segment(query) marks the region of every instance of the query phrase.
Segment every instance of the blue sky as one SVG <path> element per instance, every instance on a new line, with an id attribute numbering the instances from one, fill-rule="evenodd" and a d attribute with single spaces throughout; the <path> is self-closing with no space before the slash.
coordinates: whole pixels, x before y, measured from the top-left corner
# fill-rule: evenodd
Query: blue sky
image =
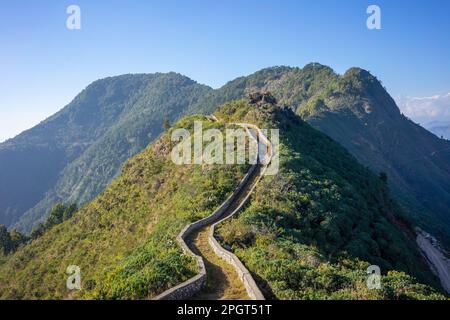
<path id="1" fill-rule="evenodd" d="M 328 65 L 340 73 L 352 66 L 359 66 L 369 70 L 379 78 L 393 96 L 424 96 L 450 93 L 450 1 L 400 0 L 391 1 L 339 0 L 306 1 L 232 0 L 124 1 L 78 0 L 66 1 L 48 0 L 32 1 L 17 0 L 0 3 L 0 142 L 37 123 L 61 108 L 91 82 L 99 78 L 126 73 L 159 72 L 174 71 L 184 74 L 201 83 L 217 87 L 238 76 L 249 74 L 262 68 L 277 65 L 303 66 L 313 61 Z M 382 30 L 367 30 L 366 25 L 366 9 L 371 3 L 381 7 Z M 82 30 L 71 30 L 66 29 L 66 8 L 71 4 L 80 5 Z"/>

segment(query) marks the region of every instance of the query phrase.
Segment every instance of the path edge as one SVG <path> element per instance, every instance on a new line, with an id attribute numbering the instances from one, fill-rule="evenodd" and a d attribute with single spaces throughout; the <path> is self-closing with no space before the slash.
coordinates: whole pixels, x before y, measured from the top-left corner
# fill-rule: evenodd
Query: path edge
<path id="1" fill-rule="evenodd" d="M 202 257 L 193 253 L 184 240 L 195 231 L 219 219 L 234 201 L 242 189 L 256 169 L 258 165 L 252 165 L 231 195 L 209 216 L 188 225 L 178 234 L 177 239 L 184 253 L 189 255 L 196 259 L 199 271 L 197 275 L 185 281 L 180 284 L 166 290 L 164 292 L 153 298 L 153 300 L 181 300 L 188 299 L 200 291 L 206 285 L 206 268 Z M 248 126 L 256 130 L 258 135 L 269 148 L 269 160 L 260 174 L 260 176 L 245 199 L 239 205 L 233 213 L 227 217 L 216 222 L 212 225 L 208 234 L 208 241 L 216 254 L 233 266 L 243 284 L 246 289 L 247 293 L 252 300 L 266 300 L 250 273 L 236 255 L 221 246 L 214 236 L 215 226 L 238 213 L 247 202 L 256 186 L 266 170 L 273 156 L 273 145 L 256 125 L 244 124 L 237 124 L 245 127 L 251 138 L 256 139 L 250 132 Z"/>

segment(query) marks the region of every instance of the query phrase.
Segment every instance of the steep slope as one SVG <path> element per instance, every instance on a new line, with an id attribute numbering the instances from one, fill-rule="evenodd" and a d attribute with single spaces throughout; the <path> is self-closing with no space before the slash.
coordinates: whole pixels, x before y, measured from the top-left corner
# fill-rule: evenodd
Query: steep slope
<path id="1" fill-rule="evenodd" d="M 230 82 L 223 87 L 208 94 L 210 101 L 202 101 L 204 111 L 212 110 L 228 99 L 242 98 L 246 93 L 257 90 L 268 90 L 278 99 L 279 103 L 292 106 L 303 119 L 341 144 L 355 156 L 362 163 L 368 166 L 375 172 L 386 172 L 393 191 L 410 214 L 414 216 L 423 227 L 437 236 L 450 247 L 450 169 L 450 141 L 440 139 L 402 115 L 395 103 L 377 79 L 366 71 L 358 68 L 352 68 L 343 75 L 338 75 L 330 68 L 313 62 L 303 68 L 275 67 L 262 70 L 247 77 L 242 77 Z"/>
<path id="2" fill-rule="evenodd" d="M 387 173 L 395 192 L 403 199 L 403 203 L 415 212 L 416 217 L 423 219 L 426 228 L 431 229 L 449 244 L 450 234 L 450 158 L 450 142 L 440 139 L 402 115 L 393 100 L 385 90 L 377 79 L 364 70 L 353 68 L 339 78 L 335 87 L 316 94 L 306 102 L 300 104 L 298 111 L 308 122 L 343 145 L 363 163 L 368 164 L 375 172 L 382 171 Z"/>
<path id="3" fill-rule="evenodd" d="M 403 221 L 402 213 L 391 198 L 384 182 L 358 163 L 345 149 L 305 123 L 288 108 L 237 101 L 222 107 L 217 114 L 223 122 L 213 123 L 200 116 L 183 119 L 175 126 L 192 130 L 194 120 L 203 120 L 203 127 L 225 130 L 225 123 L 240 122 L 254 123 L 263 128 L 280 128 L 280 174 L 264 177 L 248 207 L 238 219 L 222 226 L 219 233 L 256 275 L 267 294 L 283 299 L 304 298 L 443 298 L 431 288 L 417 283 L 415 279 L 398 270 L 403 270 L 430 284 L 436 284 L 412 241 L 391 220 Z M 170 132 L 124 165 L 122 176 L 116 178 L 107 190 L 69 219 L 11 255 L 0 260 L 0 298 L 149 298 L 193 276 L 196 271 L 194 262 L 182 253 L 174 238 L 184 225 L 208 215 L 232 192 L 249 166 L 244 165 L 174 165 L 169 158 L 171 151 Z M 369 291 L 365 286 L 366 268 L 370 263 L 379 265 L 384 273 L 391 270 L 383 279 L 383 291 Z M 82 291 L 66 290 L 66 267 L 77 264 L 81 269 Z"/>
<path id="4" fill-rule="evenodd" d="M 0 145 L 0 224 L 13 225 L 24 230 L 30 230 L 49 210 L 58 201 L 71 201 L 81 204 L 91 199 L 102 191 L 117 173 L 122 163 L 131 156 L 142 150 L 147 144 L 157 138 L 163 129 L 163 120 L 173 121 L 179 118 L 200 97 L 211 89 L 175 73 L 160 74 L 127 75 L 99 80 L 90 85 L 62 110 L 37 126 Z"/>
<path id="5" fill-rule="evenodd" d="M 247 170 L 246 166 L 220 165 L 216 166 L 176 165 L 171 161 L 170 152 L 174 144 L 167 133 L 155 143 L 126 163 L 123 168 L 123 172 L 101 195 L 81 209 L 70 219 L 56 226 L 39 238 L 26 245 L 11 256 L 0 258 L 0 297 L 17 299 L 80 298 L 103 298 L 107 299 L 140 298 L 149 298 L 194 275 L 197 268 L 193 260 L 182 254 L 175 240 L 177 234 L 187 224 L 209 215 L 232 192 Z M 66 287 L 66 267 L 76 265 L 81 268 L 82 291 L 69 291 Z M 204 121 L 204 129 L 213 128 L 223 129 L 222 125 L 212 123 L 203 117 L 192 117 L 179 122 L 180 127 L 192 130 L 194 120 Z"/>
<path id="6" fill-rule="evenodd" d="M 436 121 L 434 122 L 426 124 L 426 128 L 440 138 L 450 140 L 450 123 Z"/>
<path id="7" fill-rule="evenodd" d="M 264 104 L 253 107 L 241 101 L 218 111 L 216 116 L 227 121 L 255 122 L 260 128 L 280 128 L 280 172 L 274 176 L 266 176 L 256 190 L 249 206 L 237 218 L 222 225 L 218 233 L 219 238 L 234 251 L 258 280 L 267 297 L 283 299 L 378 299 L 423 298 L 434 294 L 424 286 L 418 285 L 412 277 L 397 271 L 403 271 L 431 284 L 439 286 L 420 254 L 415 244 L 414 232 L 402 210 L 390 196 L 386 182 L 359 164 L 345 149 L 298 118 L 290 109 Z M 384 276 L 381 281 L 383 290 L 369 290 L 366 285 L 367 274 L 366 270 L 371 264 L 379 266 Z"/>

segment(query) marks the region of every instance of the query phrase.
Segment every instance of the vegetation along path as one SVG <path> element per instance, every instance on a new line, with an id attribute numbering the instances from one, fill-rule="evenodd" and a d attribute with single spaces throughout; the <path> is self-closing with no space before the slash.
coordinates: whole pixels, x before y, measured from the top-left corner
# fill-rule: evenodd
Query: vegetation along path
<path id="1" fill-rule="evenodd" d="M 209 237 L 214 224 L 219 220 L 221 221 L 237 213 L 249 199 L 258 182 L 270 161 L 262 165 L 259 162 L 254 169 L 249 171 L 249 177 L 243 185 L 236 195 L 235 199 L 218 219 L 192 233 L 185 241 L 194 254 L 202 257 L 206 270 L 206 284 L 192 299 L 211 300 L 227 299 L 234 300 L 248 300 L 250 298 L 242 281 L 233 266 L 225 261 L 215 253 L 209 241 Z M 256 126 L 249 124 L 237 124 L 247 129 L 248 134 L 254 139 L 263 134 Z M 266 136 L 265 139 L 261 139 L 269 149 L 269 158 L 272 154 L 272 147 Z M 220 121 L 214 116 L 210 116 L 211 121 Z M 258 157 L 260 156 L 259 149 L 258 150 Z"/>
<path id="2" fill-rule="evenodd" d="M 187 244 L 194 253 L 202 257 L 205 264 L 207 275 L 206 285 L 193 299 L 210 300 L 217 300 L 221 299 L 232 300 L 248 300 L 249 298 L 245 288 L 236 271 L 232 266 L 217 256 L 208 241 L 208 237 L 211 226 L 207 225 L 192 234 L 186 241 Z M 249 179 L 245 184 L 237 196 L 236 200 L 228 208 L 221 217 L 223 219 L 231 215 L 240 209 L 241 205 L 247 200 L 260 176 L 260 165 L 252 173 Z"/>
<path id="3" fill-rule="evenodd" d="M 232 299 L 240 300 L 251 299 L 263 300 L 264 297 L 246 268 L 242 264 L 232 253 L 222 248 L 214 237 L 214 229 L 217 224 L 239 212 L 250 198 L 258 182 L 265 173 L 272 159 L 273 153 L 272 144 L 261 130 L 255 125 L 244 123 L 234 123 L 246 129 L 249 138 L 258 142 L 258 163 L 252 165 L 244 178 L 228 200 L 210 216 L 186 226 L 184 230 L 178 235 L 178 240 L 185 253 L 190 255 L 197 259 L 200 270 L 199 274 L 176 286 L 168 289 L 155 298 L 156 300 L 167 299 L 184 299 L 189 298 L 207 300 Z M 210 121 L 220 121 L 214 116 L 209 116 Z"/>

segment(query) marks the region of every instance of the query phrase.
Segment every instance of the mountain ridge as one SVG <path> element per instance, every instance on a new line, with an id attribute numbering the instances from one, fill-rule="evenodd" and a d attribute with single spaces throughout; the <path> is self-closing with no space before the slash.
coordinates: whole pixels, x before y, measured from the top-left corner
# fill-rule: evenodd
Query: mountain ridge
<path id="1" fill-rule="evenodd" d="M 351 68 L 342 75 L 337 74 L 329 67 L 312 62 L 303 68 L 275 68 L 264 69 L 249 76 L 255 79 L 244 79 L 247 84 L 239 86 L 239 95 L 247 91 L 256 90 L 267 90 L 273 93 L 280 103 L 291 106 L 305 120 L 344 146 L 363 163 L 376 172 L 383 171 L 388 173 L 391 186 L 405 207 L 428 227 L 450 246 L 450 192 L 448 182 L 450 178 L 450 142 L 443 141 L 403 116 L 394 100 L 386 91 L 379 80 L 368 72 L 360 68 Z"/>
<path id="2" fill-rule="evenodd" d="M 450 194 L 446 182 L 450 177 L 450 152 L 444 151 L 449 143 L 436 138 L 426 131 L 403 116 L 392 98 L 386 91 L 378 79 L 362 68 L 351 68 L 341 75 L 335 73 L 332 68 L 316 63 L 310 63 L 302 68 L 281 66 L 266 68 L 247 76 L 237 77 L 216 90 L 204 85 L 192 86 L 198 93 L 193 95 L 182 109 L 172 112 L 177 115 L 199 113 L 208 114 L 221 104 L 244 97 L 249 92 L 259 90 L 272 92 L 281 104 L 289 105 L 305 120 L 343 145 L 362 162 L 376 172 L 382 171 L 388 173 L 390 185 L 404 207 L 410 211 L 424 227 L 450 243 L 450 218 L 446 212 L 450 212 Z M 93 181 L 79 184 L 75 180 L 59 190 L 68 190 L 60 197 L 47 197 L 47 202 L 40 202 L 43 206 L 34 212 L 28 211 L 29 220 L 15 225 L 24 226 L 44 215 L 55 202 L 66 199 L 87 201 L 104 188 L 110 180 L 119 170 L 120 164 L 116 163 L 101 184 L 95 187 Z M 74 165 L 67 175 L 74 176 L 78 169 L 90 173 L 91 180 L 98 172 Z M 162 121 L 163 113 L 158 113 L 159 121 L 152 124 L 160 127 L 150 139 L 140 139 L 149 142 L 156 138 L 162 130 Z M 137 148 L 129 147 L 127 157 L 119 158 L 121 162 L 144 147 L 145 143 L 139 143 Z M 86 190 L 84 195 L 70 197 L 77 185 Z M 117 141 L 115 137 L 100 148 L 104 148 Z M 191 84 L 196 82 L 186 77 Z M 142 74 L 138 77 L 144 77 L 149 75 Z M 181 76 L 175 73 L 168 73 L 172 75 Z M 136 113 L 143 112 L 137 108 Z M 106 80 L 114 80 L 115 76 Z"/>
<path id="3" fill-rule="evenodd" d="M 151 298 L 193 276 L 198 272 L 192 259 L 182 253 L 174 238 L 185 225 L 208 215 L 233 191 L 247 170 L 247 165 L 176 165 L 170 160 L 171 133 L 179 127 L 193 132 L 194 121 L 202 121 L 204 129 L 214 128 L 224 132 L 227 123 L 245 122 L 254 124 L 261 128 L 280 128 L 280 172 L 275 176 L 265 176 L 244 212 L 218 230 L 219 240 L 226 243 L 253 273 L 268 297 L 286 299 L 444 299 L 443 294 L 421 283 L 437 284 L 411 240 L 395 225 L 389 222 L 390 215 L 403 220 L 402 212 L 391 199 L 385 182 L 362 165 L 340 145 L 302 120 L 289 108 L 264 104 L 252 105 L 241 99 L 218 108 L 216 115 L 223 122 L 215 123 L 200 115 L 184 117 L 143 151 L 127 161 L 120 176 L 116 178 L 106 190 L 65 221 L 53 227 L 9 256 L 0 257 L 0 297 L 12 299 L 142 299 Z M 366 286 L 366 270 L 370 263 L 379 265 L 383 270 L 383 290 L 369 290 Z M 67 265 L 78 265 L 82 273 L 83 290 L 74 292 L 66 289 Z"/>

